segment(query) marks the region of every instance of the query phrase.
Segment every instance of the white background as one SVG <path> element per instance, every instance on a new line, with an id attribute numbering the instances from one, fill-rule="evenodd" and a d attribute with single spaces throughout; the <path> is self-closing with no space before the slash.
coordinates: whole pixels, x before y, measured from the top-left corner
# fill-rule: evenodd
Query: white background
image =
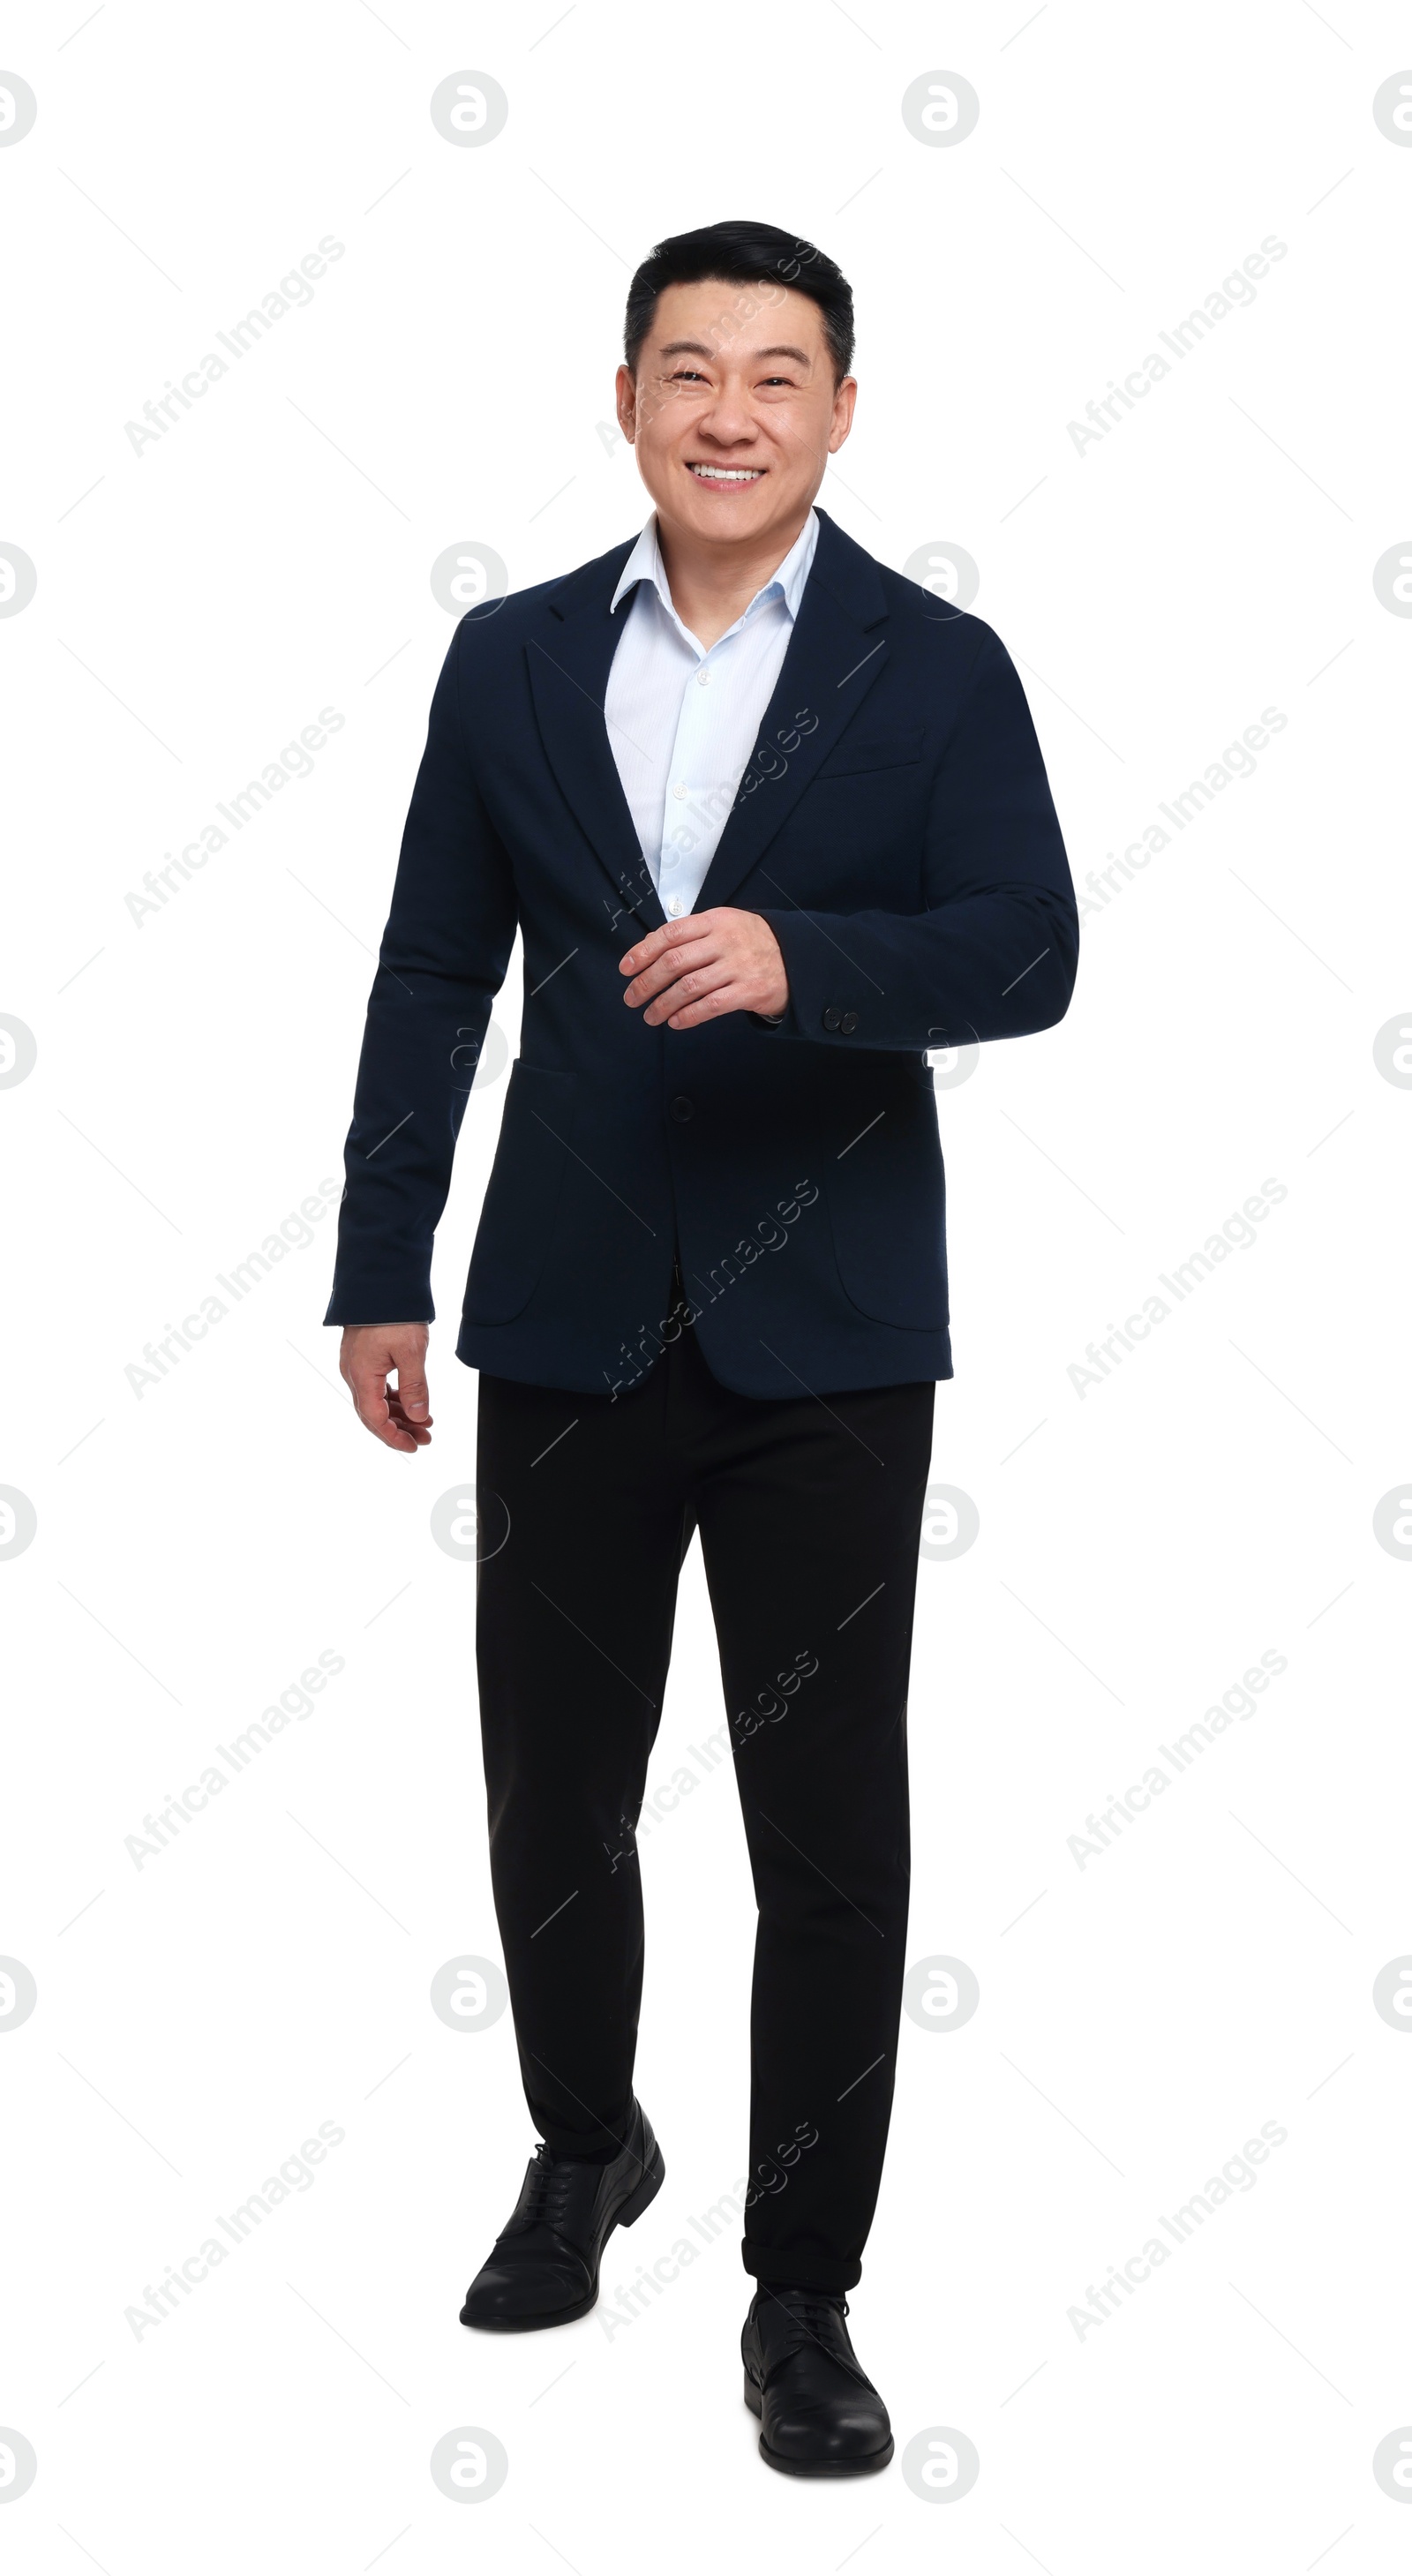
<path id="1" fill-rule="evenodd" d="M 35 129 L 1 156 L 10 366 L 3 538 L 38 567 L 34 601 L 1 625 L 12 919 L 0 1006 L 35 1032 L 37 1067 L 3 1095 L 12 1296 L 1 1478 L 35 1505 L 35 1542 L 0 1566 L 18 1678 L 7 1692 L 2 1950 L 36 1978 L 37 2008 L 1 2045 L 9 2142 L 1 2414 L 39 2458 L 1 2525 L 16 2570 L 230 2568 L 607 2570 L 697 2551 L 704 2565 L 983 2569 L 1403 2567 L 1412 2517 L 1372 2476 L 1374 2445 L 1412 2418 L 1405 2221 L 1412 2041 L 1373 2010 L 1374 1975 L 1409 1949 L 1404 1563 L 1374 1538 L 1373 1510 L 1406 1473 L 1405 1089 L 1377 1070 L 1374 1037 L 1407 1006 L 1404 807 L 1391 768 L 1412 629 L 1374 595 L 1373 565 L 1406 537 L 1405 245 L 1412 156 L 1377 130 L 1373 92 L 1412 59 L 1405 12 L 1377 5 L 842 7 L 508 9 L 328 0 L 228 11 L 12 7 L 0 56 L 37 94 Z M 847 2487 L 772 2477 L 740 2399 L 736 2338 L 749 2291 L 730 2224 L 628 2322 L 503 2341 L 466 2334 L 456 2309 L 513 2198 L 530 2143 L 508 2022 L 453 2032 L 427 1998 L 444 1961 L 495 1956 L 472 1679 L 473 1572 L 432 1543 L 431 1504 L 473 1469 L 475 1389 L 451 1342 L 504 1081 L 473 1097 L 438 1252 L 431 1453 L 395 1459 L 356 1428 L 325 1330 L 331 1219 L 140 1394 L 126 1370 L 339 1165 L 364 1005 L 431 688 L 452 631 L 428 572 L 450 544 L 493 547 L 518 588 L 605 550 L 647 515 L 630 452 L 604 435 L 629 270 L 662 234 L 734 214 L 786 224 L 840 260 L 859 303 L 858 419 L 822 501 L 883 562 L 956 543 L 980 566 L 977 605 L 1021 663 L 1080 887 L 1271 706 L 1286 727 L 1167 851 L 1091 913 L 1070 1016 L 944 1090 L 957 1378 L 939 1392 L 934 1476 L 975 1498 L 977 1544 L 921 1566 L 911 1727 L 916 1835 L 911 1957 L 965 1960 L 982 1999 L 963 2030 L 904 2022 L 893 2153 L 851 2323 L 899 2436 L 891 2470 Z M 725 1766 L 642 1839 L 650 1940 L 639 2085 L 666 2147 L 666 2188 L 605 2261 L 605 2300 L 659 2262 L 743 2172 L 752 1897 Z M 124 899 L 328 705 L 346 720 L 303 777 L 140 925 Z M 345 1670 L 170 1846 L 136 1867 L 124 1841 L 326 1649 Z M 1080 454 L 1066 428 L 1272 233 L 1288 254 L 1132 414 Z M 124 428 L 328 234 L 345 254 L 265 340 L 140 454 Z M 346 2133 L 313 2178 L 140 2340 L 124 2315 L 325 2121 Z M 1138 1349 L 1080 1395 L 1067 1372 L 1268 1178 L 1288 1196 Z M 1084 1868 L 1069 1840 L 1270 1649 L 1288 1670 Z M 1068 2316 L 1268 2122 L 1286 2141 L 1102 2324 Z M 723 1721 L 704 1587 L 692 1554 L 653 1788 Z M 432 88 L 467 67 L 499 81 L 511 112 L 493 143 L 456 149 L 431 124 Z M 964 74 L 982 107 L 964 144 L 929 149 L 901 121 L 903 90 L 934 68 Z M 498 2494 L 459 2505 L 432 2483 L 432 2444 L 459 2425 L 491 2430 L 510 2459 Z M 934 2426 L 965 2432 L 981 2462 L 968 2496 L 908 2488 L 903 2446 Z M 495 1014 L 516 1044 L 518 966 Z"/>

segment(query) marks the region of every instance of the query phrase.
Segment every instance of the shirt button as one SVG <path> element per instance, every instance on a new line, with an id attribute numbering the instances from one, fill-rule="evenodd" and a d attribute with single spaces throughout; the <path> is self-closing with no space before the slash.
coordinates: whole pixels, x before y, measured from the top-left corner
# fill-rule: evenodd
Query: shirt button
<path id="1" fill-rule="evenodd" d="M 674 784 L 672 792 L 677 799 L 684 799 L 689 791 L 685 782 L 679 782 Z"/>
<path id="2" fill-rule="evenodd" d="M 843 1014 L 840 1023 L 841 1033 L 848 1035 L 854 1034 L 858 1026 L 858 1014 L 850 1010 Z"/>
<path id="3" fill-rule="evenodd" d="M 842 1015 L 837 1007 L 830 1005 L 823 1011 L 823 1025 L 827 1031 L 836 1031 L 840 1028 Z"/>
<path id="4" fill-rule="evenodd" d="M 710 684 L 711 673 L 704 665 L 696 673 L 697 685 L 704 687 Z"/>
<path id="5" fill-rule="evenodd" d="M 685 909 L 683 899 L 678 896 L 673 896 L 666 908 L 672 917 L 679 917 Z"/>
<path id="6" fill-rule="evenodd" d="M 684 1096 L 678 1096 L 670 1103 L 670 1114 L 677 1123 L 689 1122 L 695 1112 L 692 1101 Z"/>

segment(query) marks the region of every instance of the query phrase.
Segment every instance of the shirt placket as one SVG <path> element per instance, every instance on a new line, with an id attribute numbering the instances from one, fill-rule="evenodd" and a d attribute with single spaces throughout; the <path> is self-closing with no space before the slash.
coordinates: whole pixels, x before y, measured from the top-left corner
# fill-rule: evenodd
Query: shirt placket
<path id="1" fill-rule="evenodd" d="M 735 629 L 699 658 L 685 680 L 672 753 L 659 866 L 659 892 L 668 918 L 680 918 L 691 910 L 701 879 L 692 888 L 691 861 L 709 818 L 710 783 L 703 776 L 709 722 L 706 696 L 714 678 L 713 659 L 739 630 Z"/>

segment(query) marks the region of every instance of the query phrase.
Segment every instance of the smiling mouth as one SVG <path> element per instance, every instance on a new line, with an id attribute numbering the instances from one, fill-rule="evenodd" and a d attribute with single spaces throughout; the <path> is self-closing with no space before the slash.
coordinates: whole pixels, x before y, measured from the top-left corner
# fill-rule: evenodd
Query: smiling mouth
<path id="1" fill-rule="evenodd" d="M 714 485 L 736 488 L 751 484 L 762 477 L 765 469 L 749 468 L 730 468 L 699 462 L 688 463 L 687 470 L 698 480 Z"/>

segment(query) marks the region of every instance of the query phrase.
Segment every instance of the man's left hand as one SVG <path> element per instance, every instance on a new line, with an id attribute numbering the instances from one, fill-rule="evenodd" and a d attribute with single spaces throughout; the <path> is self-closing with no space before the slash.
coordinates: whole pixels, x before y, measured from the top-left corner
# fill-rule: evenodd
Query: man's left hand
<path id="1" fill-rule="evenodd" d="M 623 998 L 631 1008 L 645 1005 L 644 1023 L 686 1029 L 733 1011 L 745 1010 L 772 1017 L 781 1015 L 788 1006 L 789 988 L 782 955 L 773 931 L 759 915 L 738 909 L 720 908 L 685 916 L 650 933 L 620 959 L 620 970 L 631 977 Z"/>

